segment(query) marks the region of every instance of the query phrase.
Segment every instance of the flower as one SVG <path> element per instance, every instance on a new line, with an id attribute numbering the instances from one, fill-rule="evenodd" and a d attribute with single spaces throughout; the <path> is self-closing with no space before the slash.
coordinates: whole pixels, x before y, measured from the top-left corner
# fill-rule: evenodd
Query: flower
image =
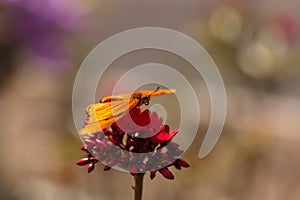
<path id="1" fill-rule="evenodd" d="M 50 0 L 41 1 L 29 0 L 24 1 L 16 0 L 7 0 L 1 3 L 1 18 L 6 19 L 1 25 L 3 26 L 2 37 L 4 38 L 5 44 L 9 44 L 10 49 L 12 56 L 17 56 L 19 58 L 18 54 L 26 52 L 26 57 L 30 56 L 34 58 L 41 58 L 49 63 L 54 63 L 48 67 L 66 66 L 65 62 L 73 59 L 73 53 L 71 50 L 71 45 L 67 42 L 69 37 L 81 33 L 83 25 L 81 18 L 81 15 L 88 10 L 85 5 L 79 1 L 61 0 L 62 1 Z M 0 48 L 6 50 L 6 48 L 0 44 Z M 13 57 L 12 60 L 17 60 Z"/>
<path id="2" fill-rule="evenodd" d="M 133 176 L 139 173 L 150 172 L 150 178 L 153 179 L 156 175 L 157 171 L 163 175 L 166 179 L 175 179 L 172 173 L 169 169 L 169 167 L 173 166 L 177 169 L 186 168 L 190 165 L 185 161 L 178 158 L 183 152 L 177 143 L 171 141 L 179 131 L 177 130 L 170 131 L 169 125 L 164 125 L 162 118 L 159 117 L 156 112 L 151 112 L 147 109 L 143 111 L 138 107 L 137 107 L 130 110 L 126 115 L 116 122 L 112 124 L 110 128 L 104 129 L 103 131 L 90 135 L 83 136 L 84 145 L 80 148 L 86 152 L 87 157 L 80 159 L 77 163 L 77 165 L 82 166 L 88 165 L 88 172 L 91 172 L 94 168 L 95 164 L 100 161 L 105 164 L 103 171 L 111 170 L 110 169 L 115 166 L 128 170 Z"/>

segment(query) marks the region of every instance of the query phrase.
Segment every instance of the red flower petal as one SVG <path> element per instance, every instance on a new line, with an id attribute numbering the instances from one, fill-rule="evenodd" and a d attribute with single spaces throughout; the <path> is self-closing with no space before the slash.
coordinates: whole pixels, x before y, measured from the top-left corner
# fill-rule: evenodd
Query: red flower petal
<path id="1" fill-rule="evenodd" d="M 82 151 L 87 151 L 87 145 L 82 145 L 81 148 Z"/>
<path id="2" fill-rule="evenodd" d="M 147 109 L 142 112 L 140 108 L 138 107 L 132 109 L 127 113 L 119 120 L 116 122 L 112 124 L 112 129 L 119 132 L 125 132 L 130 133 L 137 132 L 141 130 L 146 126 L 150 124 L 151 120 L 150 115 L 150 111 Z M 131 122 L 133 121 L 134 123 Z"/>
<path id="3" fill-rule="evenodd" d="M 174 162 L 177 164 L 182 167 L 187 168 L 191 166 L 185 161 L 181 159 L 178 159 Z"/>
<path id="4" fill-rule="evenodd" d="M 150 173 L 150 179 L 153 180 L 155 178 L 157 170 L 151 170 Z"/>
<path id="5" fill-rule="evenodd" d="M 105 165 L 103 169 L 103 171 L 107 171 L 111 169 L 111 167 Z"/>
<path id="6" fill-rule="evenodd" d="M 89 164 L 91 161 L 90 162 L 89 158 L 83 158 L 79 160 L 76 162 L 77 165 L 82 166 Z"/>
<path id="7" fill-rule="evenodd" d="M 169 127 L 168 125 L 164 125 L 162 131 L 165 132 L 169 133 L 170 128 Z"/>
<path id="8" fill-rule="evenodd" d="M 170 141 L 179 131 L 177 130 L 172 131 L 171 133 L 165 132 L 161 132 L 154 136 L 155 139 L 161 141 L 159 142 L 163 142 Z"/>
<path id="9" fill-rule="evenodd" d="M 171 171 L 167 168 L 163 168 L 158 171 L 166 178 L 170 180 L 173 180 L 174 178 L 174 176 Z"/>
<path id="10" fill-rule="evenodd" d="M 107 164 L 109 166 L 114 166 L 116 162 L 114 160 L 110 160 Z"/>
<path id="11" fill-rule="evenodd" d="M 89 173 L 94 170 L 95 163 L 94 165 L 94 163 L 90 163 L 88 167 L 88 173 Z"/>
<path id="12" fill-rule="evenodd" d="M 130 170 L 130 174 L 133 176 L 135 176 L 137 174 L 137 170 L 136 166 L 132 165 L 134 166 L 131 166 Z"/>
<path id="13" fill-rule="evenodd" d="M 156 132 L 158 132 L 159 131 L 161 126 L 162 126 L 162 122 L 163 122 L 162 118 L 159 118 L 158 114 L 155 112 L 151 112 L 151 123 L 148 125 Z"/>
<path id="14" fill-rule="evenodd" d="M 132 119 L 138 126 L 142 126 L 142 127 L 146 126 L 151 123 L 150 113 L 148 109 L 147 109 L 142 112 L 139 112 L 142 110 L 135 108 L 137 109 L 134 109 L 130 110 L 130 114 L 132 118 Z M 136 114 L 137 112 L 134 110 L 139 110 L 137 111 L 140 113 Z"/>
<path id="15" fill-rule="evenodd" d="M 181 170 L 181 166 L 177 164 L 174 164 L 174 167 L 179 170 Z"/>

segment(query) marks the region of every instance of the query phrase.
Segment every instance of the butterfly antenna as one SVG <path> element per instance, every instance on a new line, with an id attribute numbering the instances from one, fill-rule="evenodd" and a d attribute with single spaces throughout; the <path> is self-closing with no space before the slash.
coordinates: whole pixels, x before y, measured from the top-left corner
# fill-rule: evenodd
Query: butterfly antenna
<path id="1" fill-rule="evenodd" d="M 149 96 L 150 96 L 154 93 L 158 91 L 160 89 L 159 85 L 156 89 L 157 90 L 155 90 L 148 95 Z"/>

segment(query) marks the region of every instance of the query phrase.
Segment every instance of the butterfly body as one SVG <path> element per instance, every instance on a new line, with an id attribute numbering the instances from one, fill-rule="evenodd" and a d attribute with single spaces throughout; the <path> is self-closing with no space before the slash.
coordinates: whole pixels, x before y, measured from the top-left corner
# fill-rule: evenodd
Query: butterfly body
<path id="1" fill-rule="evenodd" d="M 177 92 L 173 89 L 169 89 L 161 90 L 160 91 L 158 87 L 156 90 L 152 91 L 151 90 L 139 91 L 132 93 L 122 94 L 113 96 L 109 96 L 103 97 L 100 101 L 100 103 L 92 104 L 87 107 L 86 111 L 88 115 L 88 119 L 87 119 L 84 127 L 80 131 L 80 135 L 92 134 L 101 131 L 101 130 L 109 127 L 113 123 L 123 117 L 126 113 L 128 111 L 135 107 L 138 107 L 144 105 L 149 105 L 150 97 L 166 94 L 171 94 Z"/>

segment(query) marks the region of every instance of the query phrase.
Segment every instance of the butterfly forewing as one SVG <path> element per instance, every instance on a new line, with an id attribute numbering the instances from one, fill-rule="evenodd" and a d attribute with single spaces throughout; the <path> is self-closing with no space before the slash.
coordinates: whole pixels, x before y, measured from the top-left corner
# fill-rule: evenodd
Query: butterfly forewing
<path id="1" fill-rule="evenodd" d="M 127 93 L 129 94 L 121 94 L 113 96 L 108 96 L 101 98 L 100 103 L 109 102 L 118 101 L 127 100 L 129 101 L 131 97 L 132 93 Z"/>
<path id="2" fill-rule="evenodd" d="M 175 89 L 170 90 L 144 91 L 140 91 L 133 93 L 124 94 L 113 96 L 108 96 L 101 99 L 100 103 L 94 104 L 89 105 L 86 110 L 88 117 L 88 119 L 84 127 L 80 130 L 80 134 L 84 135 L 87 134 L 92 134 L 101 131 L 106 128 L 107 128 L 112 124 L 121 118 L 125 115 L 127 111 L 137 106 L 141 99 L 138 99 L 145 96 L 150 98 L 152 96 L 156 96 L 166 94 L 170 94 L 175 93 Z"/>
<path id="3" fill-rule="evenodd" d="M 174 89 L 166 89 L 164 90 L 158 90 L 153 92 L 152 90 L 152 92 L 150 91 L 144 91 L 145 93 L 148 92 L 149 95 L 151 96 L 155 96 L 167 94 L 172 94 L 176 92 L 176 90 Z"/>

